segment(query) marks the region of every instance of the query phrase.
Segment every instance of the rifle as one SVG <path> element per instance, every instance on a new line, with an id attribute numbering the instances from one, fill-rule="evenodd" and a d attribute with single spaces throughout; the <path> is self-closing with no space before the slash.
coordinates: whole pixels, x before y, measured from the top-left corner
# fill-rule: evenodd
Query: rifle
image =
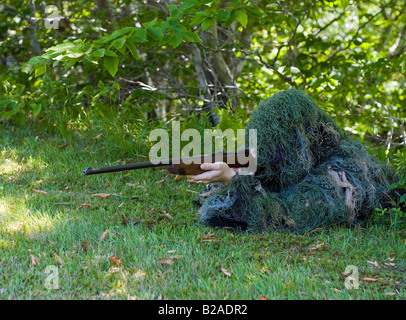
<path id="1" fill-rule="evenodd" d="M 213 163 L 219 160 L 228 164 L 232 168 L 245 167 L 249 166 L 248 158 L 250 154 L 248 148 L 231 153 L 221 152 L 191 157 L 178 158 L 163 160 L 158 163 L 152 163 L 151 161 L 145 162 L 122 165 L 100 168 L 92 168 L 90 167 L 82 171 L 82 175 L 90 175 L 139 169 L 155 167 L 166 166 L 166 168 L 170 173 L 178 175 L 194 175 L 206 172 L 200 168 L 200 164 L 205 163 Z M 246 164 L 239 161 L 243 159 L 246 160 Z"/>

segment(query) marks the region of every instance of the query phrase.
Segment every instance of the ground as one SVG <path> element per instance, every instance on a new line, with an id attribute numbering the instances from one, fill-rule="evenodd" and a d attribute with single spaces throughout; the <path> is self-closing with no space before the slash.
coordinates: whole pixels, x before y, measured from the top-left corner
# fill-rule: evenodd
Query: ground
<path id="1" fill-rule="evenodd" d="M 88 166 L 96 167 L 144 160 L 142 156 L 131 150 L 138 141 L 129 139 L 128 126 L 100 126 L 96 123 L 81 126 L 65 124 L 63 130 L 56 130 L 49 120 L 40 125 L 26 125 L 0 124 L 0 299 L 268 299 L 401 299 L 406 297 L 405 231 L 373 223 L 352 227 L 338 226 L 327 230 L 323 229 L 302 235 L 283 233 L 247 233 L 233 230 L 208 228 L 198 225 L 197 208 L 191 203 L 203 186 L 183 179 L 177 181 L 163 169 L 151 169 L 83 177 L 80 172 Z M 348 266 L 355 266 L 358 270 L 359 288 L 345 288 L 347 276 L 357 277 L 353 272 L 345 273 Z M 94 195 L 99 193 L 111 195 L 105 199 Z"/>

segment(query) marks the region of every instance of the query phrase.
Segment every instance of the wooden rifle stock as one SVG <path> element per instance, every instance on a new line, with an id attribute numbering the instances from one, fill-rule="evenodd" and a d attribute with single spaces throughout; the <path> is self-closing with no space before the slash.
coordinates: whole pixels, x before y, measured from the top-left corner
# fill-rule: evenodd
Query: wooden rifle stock
<path id="1" fill-rule="evenodd" d="M 163 160 L 158 163 L 153 163 L 150 161 L 146 162 L 122 165 L 100 168 L 92 168 L 90 167 L 82 171 L 82 175 L 91 175 L 132 170 L 155 167 L 165 166 L 170 173 L 180 175 L 195 175 L 205 172 L 199 167 L 203 163 L 213 163 L 217 161 L 224 162 L 233 168 L 244 167 L 248 167 L 249 163 L 248 159 L 249 155 L 249 149 L 243 149 L 239 151 L 231 153 L 221 152 L 191 157 Z M 240 160 L 247 161 L 243 164 Z"/>

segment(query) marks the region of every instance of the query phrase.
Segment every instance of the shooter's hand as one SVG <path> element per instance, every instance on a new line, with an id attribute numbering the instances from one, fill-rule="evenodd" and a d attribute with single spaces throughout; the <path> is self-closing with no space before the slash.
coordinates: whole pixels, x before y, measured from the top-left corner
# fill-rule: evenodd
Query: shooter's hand
<path id="1" fill-rule="evenodd" d="M 213 163 L 204 163 L 200 165 L 201 169 L 207 171 L 197 175 L 188 175 L 189 178 L 195 181 L 200 181 L 206 184 L 216 182 L 222 182 L 227 185 L 231 179 L 236 173 L 237 168 L 235 169 L 230 168 L 227 163 L 223 162 L 217 162 Z"/>

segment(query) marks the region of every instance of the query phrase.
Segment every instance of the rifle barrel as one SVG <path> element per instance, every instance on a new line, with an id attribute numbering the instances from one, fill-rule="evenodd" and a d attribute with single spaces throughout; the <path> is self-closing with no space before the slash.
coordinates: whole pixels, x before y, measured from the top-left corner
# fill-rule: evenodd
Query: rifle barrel
<path id="1" fill-rule="evenodd" d="M 113 166 L 101 168 L 92 168 L 90 167 L 82 171 L 83 176 L 84 175 L 90 175 L 107 173 L 114 172 L 124 171 L 137 169 L 148 168 L 158 166 L 162 166 L 166 165 L 161 163 L 159 164 L 153 164 L 152 162 L 148 161 L 149 162 L 136 163 L 123 165 Z"/>

